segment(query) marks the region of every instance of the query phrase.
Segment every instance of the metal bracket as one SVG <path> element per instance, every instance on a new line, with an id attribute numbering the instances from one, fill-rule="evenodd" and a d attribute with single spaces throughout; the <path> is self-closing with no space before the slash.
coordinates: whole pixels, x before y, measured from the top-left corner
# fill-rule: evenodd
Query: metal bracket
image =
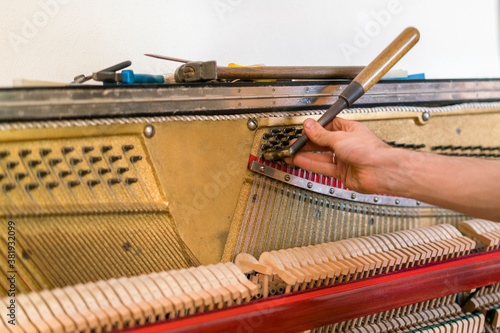
<path id="1" fill-rule="evenodd" d="M 377 205 L 411 207 L 432 207 L 431 205 L 417 201 L 412 199 L 382 195 L 377 195 L 363 194 L 348 190 L 341 189 L 336 187 L 329 186 L 318 183 L 278 170 L 274 168 L 255 161 L 252 161 L 249 166 L 250 170 L 268 177 L 303 189 L 329 196 L 352 201 L 361 202 Z"/>
<path id="2" fill-rule="evenodd" d="M 111 72 L 105 72 L 99 71 L 101 72 L 94 72 L 92 76 L 93 80 L 98 81 L 100 81 L 110 83 L 114 83 L 123 81 L 123 76 L 121 73 Z"/>

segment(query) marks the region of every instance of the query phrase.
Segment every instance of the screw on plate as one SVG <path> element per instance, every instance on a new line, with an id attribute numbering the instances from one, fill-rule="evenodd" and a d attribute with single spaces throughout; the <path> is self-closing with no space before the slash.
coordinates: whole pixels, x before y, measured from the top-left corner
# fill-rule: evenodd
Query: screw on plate
<path id="1" fill-rule="evenodd" d="M 422 116 L 422 120 L 425 122 L 427 122 L 430 118 L 430 113 L 428 112 L 423 112 Z"/>
<path id="2" fill-rule="evenodd" d="M 150 125 L 146 125 L 144 129 L 144 135 L 146 138 L 150 138 L 154 136 L 155 132 L 155 130 L 154 126 Z"/>
<path id="3" fill-rule="evenodd" d="M 257 129 L 258 127 L 258 123 L 256 119 L 254 118 L 250 118 L 247 123 L 247 126 L 249 130 L 253 131 Z"/>

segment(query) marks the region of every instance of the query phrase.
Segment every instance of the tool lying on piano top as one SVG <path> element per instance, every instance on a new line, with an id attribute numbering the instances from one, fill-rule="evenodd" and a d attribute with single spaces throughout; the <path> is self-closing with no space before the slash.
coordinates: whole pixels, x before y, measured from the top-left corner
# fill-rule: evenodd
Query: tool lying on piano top
<path id="1" fill-rule="evenodd" d="M 419 40 L 419 33 L 416 28 L 410 27 L 405 30 L 365 68 L 359 73 L 340 95 L 337 101 L 319 118 L 318 123 L 324 127 L 334 119 L 341 111 L 350 106 L 365 93 L 389 71 L 392 66 L 402 58 Z M 285 149 L 281 150 L 267 152 L 262 155 L 268 161 L 283 159 L 294 155 L 305 146 L 309 139 L 306 135 L 303 135 L 289 147 Z"/>
<path id="2" fill-rule="evenodd" d="M 150 54 L 145 54 L 146 56 L 166 60 L 186 63 L 175 70 L 175 81 L 179 83 L 184 82 L 193 82 L 217 80 L 273 80 L 310 79 L 352 79 L 363 70 L 364 66 L 260 66 L 239 66 L 231 63 L 228 67 L 217 66 L 216 61 L 193 61 L 166 56 Z"/>
<path id="3" fill-rule="evenodd" d="M 237 67 L 234 66 L 224 67 L 217 66 L 216 61 L 210 61 L 200 62 L 191 62 L 181 65 L 175 72 L 175 78 L 176 82 L 191 82 L 217 80 L 272 80 L 276 79 L 280 80 L 301 79 L 352 79 L 361 72 L 364 67 L 360 66 L 275 66 Z"/>
<path id="4" fill-rule="evenodd" d="M 83 74 L 76 76 L 71 84 L 79 84 L 92 80 L 103 82 L 104 85 L 113 85 L 120 84 L 124 85 L 135 84 L 163 84 L 167 82 L 166 76 L 162 75 L 136 74 L 131 70 L 124 70 L 120 73 L 116 72 L 120 70 L 128 67 L 133 63 L 130 61 L 125 61 L 94 73 L 91 75 L 87 76 Z"/>

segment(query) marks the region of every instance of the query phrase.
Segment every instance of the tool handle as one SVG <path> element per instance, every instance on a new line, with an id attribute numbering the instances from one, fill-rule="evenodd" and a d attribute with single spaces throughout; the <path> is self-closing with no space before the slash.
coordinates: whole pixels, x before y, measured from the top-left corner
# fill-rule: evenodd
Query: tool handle
<path id="1" fill-rule="evenodd" d="M 255 67 L 217 67 L 217 78 L 229 80 L 239 79 L 244 80 L 261 80 L 276 79 L 280 80 L 289 79 L 334 79 L 338 78 L 343 79 L 353 79 L 363 70 L 364 66 L 259 66 Z"/>
<path id="2" fill-rule="evenodd" d="M 127 67 L 131 66 L 132 62 L 130 61 L 125 61 L 120 63 L 104 69 L 103 69 L 98 72 L 115 72 L 119 70 L 121 70 Z"/>
<path id="3" fill-rule="evenodd" d="M 329 123 L 347 106 L 347 102 L 343 99 L 338 99 L 318 120 L 319 124 L 324 127 Z M 290 146 L 288 150 L 289 150 L 292 157 L 294 155 L 305 146 L 309 140 L 305 134 L 300 137 Z"/>
<path id="4" fill-rule="evenodd" d="M 367 66 L 353 79 L 363 87 L 364 92 L 368 91 L 372 86 L 376 83 L 418 42 L 420 36 L 419 31 L 413 27 L 408 27 Z"/>
<path id="5" fill-rule="evenodd" d="M 389 45 L 367 66 L 362 70 L 346 88 L 337 101 L 318 119 L 318 123 L 324 127 L 329 123 L 345 108 L 350 106 L 384 76 L 418 41 L 420 36 L 418 30 L 413 27 L 408 27 Z M 289 148 L 291 155 L 295 154 L 309 141 L 305 135 L 300 138 Z"/>

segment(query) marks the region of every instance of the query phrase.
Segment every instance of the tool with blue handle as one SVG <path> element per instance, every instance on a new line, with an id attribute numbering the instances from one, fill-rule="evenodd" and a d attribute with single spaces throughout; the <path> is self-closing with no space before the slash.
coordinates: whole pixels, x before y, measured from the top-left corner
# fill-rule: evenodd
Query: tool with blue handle
<path id="1" fill-rule="evenodd" d="M 98 81 L 103 82 L 103 85 L 121 85 L 144 84 L 165 84 L 165 77 L 162 75 L 136 74 L 131 70 L 124 70 L 120 73 L 116 72 L 129 66 L 133 63 L 130 61 L 125 61 L 94 73 L 90 76 L 80 75 L 76 77 L 72 83 L 81 84 L 91 79 Z"/>
<path id="2" fill-rule="evenodd" d="M 164 84 L 165 82 L 165 77 L 162 75 L 139 74 L 135 74 L 132 70 L 122 70 L 121 74 L 123 78 L 121 82 L 119 84 L 127 85 L 130 84 Z"/>

